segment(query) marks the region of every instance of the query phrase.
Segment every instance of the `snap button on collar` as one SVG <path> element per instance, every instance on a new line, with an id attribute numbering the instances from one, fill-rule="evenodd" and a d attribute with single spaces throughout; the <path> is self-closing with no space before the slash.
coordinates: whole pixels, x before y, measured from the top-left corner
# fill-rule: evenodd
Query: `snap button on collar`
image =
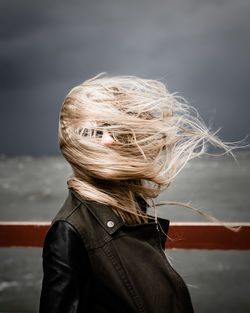
<path id="1" fill-rule="evenodd" d="M 114 222 L 110 220 L 110 221 L 107 222 L 107 226 L 111 228 L 114 226 Z"/>

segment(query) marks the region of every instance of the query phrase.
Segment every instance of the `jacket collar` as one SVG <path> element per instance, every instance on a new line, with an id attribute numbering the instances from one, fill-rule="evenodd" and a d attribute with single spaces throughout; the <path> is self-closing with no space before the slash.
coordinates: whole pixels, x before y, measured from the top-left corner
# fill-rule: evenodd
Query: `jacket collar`
<path id="1" fill-rule="evenodd" d="M 117 231 L 121 227 L 126 224 L 121 217 L 114 212 L 111 207 L 105 204 L 90 200 L 85 199 L 80 195 L 72 188 L 69 188 L 76 198 L 84 204 L 92 213 L 104 229 L 111 235 Z M 165 248 L 166 238 L 168 233 L 169 225 L 170 221 L 163 218 L 157 217 L 158 222 L 160 225 L 159 230 L 161 235 L 161 239 L 162 247 Z M 142 209 L 146 209 L 147 202 L 142 198 L 137 199 Z M 149 223 L 153 225 L 157 225 L 154 221 Z M 154 218 L 152 215 L 148 215 L 149 217 Z"/>
<path id="2" fill-rule="evenodd" d="M 125 224 L 120 216 L 117 215 L 111 208 L 111 207 L 105 204 L 91 200 L 88 200 L 84 198 L 76 192 L 73 188 L 69 188 L 71 192 L 75 195 L 75 197 L 79 200 L 88 208 L 98 221 L 105 230 L 111 235 L 123 225 Z"/>

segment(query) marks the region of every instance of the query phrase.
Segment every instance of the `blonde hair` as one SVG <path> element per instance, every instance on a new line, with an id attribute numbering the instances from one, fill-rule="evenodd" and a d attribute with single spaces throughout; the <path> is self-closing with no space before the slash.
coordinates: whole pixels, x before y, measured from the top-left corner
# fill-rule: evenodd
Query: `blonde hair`
<path id="1" fill-rule="evenodd" d="M 65 98 L 61 109 L 59 123 L 59 145 L 62 154 L 72 167 L 73 173 L 67 180 L 68 187 L 74 189 L 84 198 L 107 204 L 128 223 L 139 223 L 149 221 L 146 212 L 142 211 L 136 200 L 138 196 L 146 201 L 151 199 L 154 209 L 155 220 L 157 221 L 156 206 L 164 204 L 177 205 L 191 208 L 214 220 L 217 220 L 186 204 L 175 202 L 154 203 L 153 199 L 168 188 L 175 177 L 189 160 L 207 154 L 207 143 L 223 149 L 235 158 L 232 149 L 241 148 L 235 143 L 224 142 L 216 136 L 217 131 L 212 133 L 201 119 L 196 109 L 183 98 L 176 93 L 170 93 L 161 81 L 149 79 L 144 79 L 134 76 L 114 76 L 110 77 L 105 73 L 101 73 L 94 77 L 73 88 Z M 115 140 L 112 146 L 103 145 L 97 136 L 82 136 L 82 130 L 86 127 L 91 127 L 96 132 L 100 127 L 95 122 L 99 120 L 107 123 L 105 127 Z"/>

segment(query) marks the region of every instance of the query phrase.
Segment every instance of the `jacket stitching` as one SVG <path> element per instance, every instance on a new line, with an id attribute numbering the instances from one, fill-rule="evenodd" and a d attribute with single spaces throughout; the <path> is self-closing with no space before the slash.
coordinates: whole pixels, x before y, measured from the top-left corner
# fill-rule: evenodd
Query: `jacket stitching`
<path id="1" fill-rule="evenodd" d="M 85 236 L 87 237 L 87 232 L 85 232 L 85 234 L 82 231 L 82 227 L 80 226 L 76 223 L 72 221 L 71 223 L 77 230 L 79 234 L 79 235 L 83 241 L 85 245 L 85 248 L 89 251 L 102 246 L 111 240 L 113 239 L 108 235 L 102 238 L 102 239 L 95 242 L 91 245 L 88 242 L 88 240 L 86 240 Z M 69 219 L 79 206 L 73 210 L 67 218 L 68 219 Z M 81 202 L 79 205 L 81 206 Z"/>
<path id="2" fill-rule="evenodd" d="M 56 217 L 54 219 L 52 223 L 51 222 L 51 226 L 58 220 L 60 219 L 61 220 L 65 220 L 65 221 L 69 218 L 70 218 L 71 215 L 78 209 L 81 204 L 82 203 L 78 203 L 65 217 L 61 217 L 61 218 L 59 216 L 59 219 Z"/>
<path id="3" fill-rule="evenodd" d="M 97 249 L 102 247 L 112 240 L 112 238 L 107 236 L 105 238 L 100 241 L 94 243 L 92 247 L 88 249 L 89 251 Z"/>
<path id="4" fill-rule="evenodd" d="M 110 258 L 112 263 L 114 267 L 118 273 L 133 301 L 139 312 L 143 313 L 145 311 L 138 295 L 135 290 L 134 286 L 133 286 L 131 281 L 128 278 L 125 272 L 125 270 L 117 253 L 114 248 L 115 247 L 111 247 L 111 245 L 105 245 L 104 244 L 103 249 L 106 255 Z"/>
<path id="5" fill-rule="evenodd" d="M 83 206 L 88 209 L 101 226 L 102 226 L 109 235 L 111 235 L 119 229 L 124 223 L 120 221 L 119 220 L 114 214 L 115 214 L 114 212 L 110 211 L 110 219 L 115 219 L 115 225 L 112 229 L 108 228 L 105 224 L 105 222 L 99 215 L 94 212 L 92 208 L 87 205 L 86 203 L 82 202 Z"/>
<path id="6" fill-rule="evenodd" d="M 79 202 L 74 209 L 70 212 L 69 212 L 68 216 L 64 217 L 67 219 L 70 218 L 71 215 L 81 206 L 81 202 Z"/>

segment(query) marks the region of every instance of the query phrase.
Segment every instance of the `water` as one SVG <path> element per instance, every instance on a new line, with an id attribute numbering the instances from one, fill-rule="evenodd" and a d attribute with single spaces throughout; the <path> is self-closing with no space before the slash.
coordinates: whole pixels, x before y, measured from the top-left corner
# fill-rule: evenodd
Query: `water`
<path id="1" fill-rule="evenodd" d="M 205 157 L 191 161 L 178 176 L 167 192 L 160 196 L 155 202 L 168 201 L 188 202 L 193 206 L 202 210 L 206 213 L 226 221 L 250 221 L 249 205 L 250 201 L 250 152 L 241 152 L 238 156 L 238 165 L 231 157 Z M 224 313 L 234 312 L 245 313 L 250 312 L 250 300 L 249 296 L 250 284 L 250 251 L 217 251 L 195 250 L 167 250 L 166 253 L 175 269 L 179 272 L 188 285 L 196 312 L 207 313 L 217 312 Z M 55 215 L 67 196 L 66 178 L 71 174 L 70 167 L 62 157 L 23 157 L 7 158 L 3 156 L 0 159 L 0 203 L 1 207 L 0 220 L 51 220 Z M 42 279 L 41 248 L 12 248 L 0 248 L 0 312 L 38 312 L 39 299 Z M 171 221 L 206 221 L 203 217 L 187 208 L 172 206 L 160 206 L 158 210 L 158 215 L 167 218 Z"/>

